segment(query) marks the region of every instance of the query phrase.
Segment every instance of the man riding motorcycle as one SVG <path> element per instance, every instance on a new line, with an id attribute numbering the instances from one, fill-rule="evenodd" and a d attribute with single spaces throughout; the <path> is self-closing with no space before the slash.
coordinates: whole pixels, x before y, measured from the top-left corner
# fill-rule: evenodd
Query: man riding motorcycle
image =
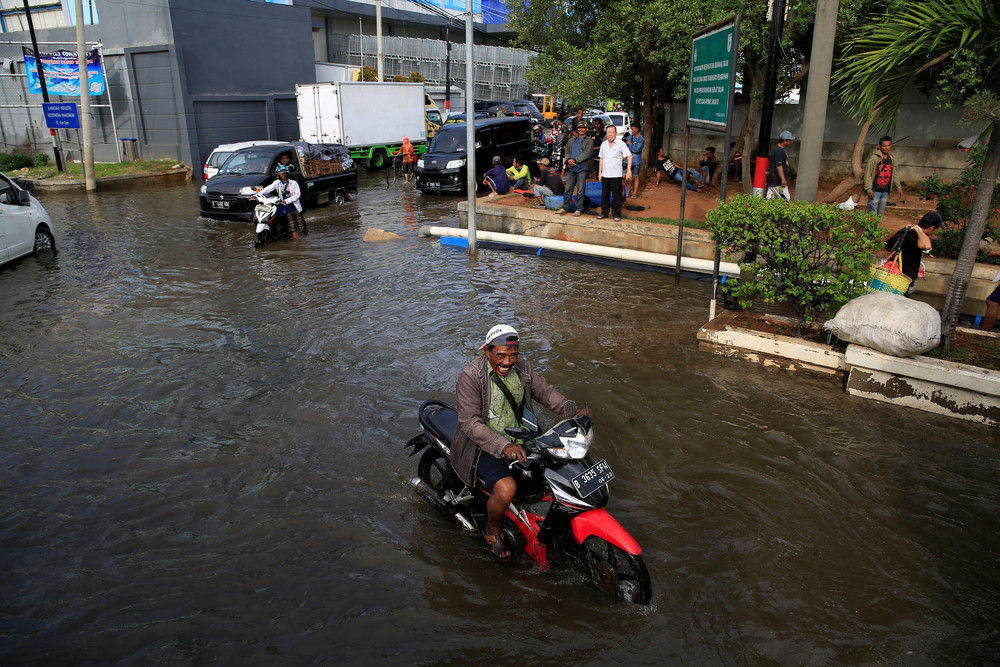
<path id="1" fill-rule="evenodd" d="M 282 206 L 278 214 L 284 214 L 288 222 L 288 228 L 292 234 L 293 238 L 297 238 L 300 225 L 303 236 L 307 236 L 308 232 L 305 220 L 302 214 L 302 207 L 300 202 L 301 190 L 297 181 L 289 178 L 289 167 L 281 163 L 275 170 L 278 179 L 260 191 L 260 194 L 266 194 L 272 191 L 276 191 L 281 201 Z"/>
<path id="2" fill-rule="evenodd" d="M 487 522 L 483 537 L 491 554 L 501 560 L 511 557 L 511 551 L 502 534 L 500 521 L 517 492 L 517 485 L 507 465 L 512 461 L 526 462 L 526 451 L 520 443 L 511 441 L 504 428 L 522 426 L 523 415 L 531 413 L 532 398 L 564 418 L 590 414 L 589 409 L 578 409 L 576 402 L 567 399 L 533 371 L 527 361 L 519 357 L 519 339 L 517 331 L 508 325 L 496 325 L 488 332 L 484 344 L 478 348 L 484 352 L 468 365 L 459 376 L 457 387 L 458 428 L 453 438 L 450 456 L 454 469 L 466 485 L 474 486 L 477 472 L 492 495 L 487 504 Z"/>

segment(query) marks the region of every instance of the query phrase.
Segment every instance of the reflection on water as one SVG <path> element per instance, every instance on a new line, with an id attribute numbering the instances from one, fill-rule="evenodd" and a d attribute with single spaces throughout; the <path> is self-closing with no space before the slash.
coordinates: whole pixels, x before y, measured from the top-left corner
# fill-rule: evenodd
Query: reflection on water
<path id="1" fill-rule="evenodd" d="M 0 528 L 4 662 L 317 662 L 324 659 L 402 663 L 510 663 L 528 656 L 552 663 L 823 664 L 981 664 L 1000 661 L 996 623 L 1000 593 L 1000 489 L 995 430 L 853 398 L 826 379 L 772 371 L 697 351 L 693 332 L 706 316 L 709 285 L 659 274 L 487 250 L 471 262 L 463 252 L 416 236 L 421 224 L 457 224 L 453 198 L 427 198 L 375 176 L 363 181 L 357 202 L 308 212 L 310 237 L 253 250 L 251 225 L 199 219 L 195 187 L 183 186 L 119 193 L 46 195 L 41 199 L 60 226 L 56 261 L 26 260 L 0 269 L 0 424 Z M 486 328 L 501 320 L 519 327 L 527 356 L 563 392 L 593 408 L 598 425 L 596 450 L 616 470 L 611 510 L 641 543 L 655 586 L 650 609 L 630 608 L 597 594 L 574 569 L 540 573 L 525 560 L 506 567 L 493 563 L 479 544 L 425 507 L 406 484 L 416 469 L 401 447 L 417 431 L 416 408 L 426 397 L 452 400 L 455 382 Z M 360 240 L 369 226 L 401 234 L 398 243 L 365 244 Z"/>

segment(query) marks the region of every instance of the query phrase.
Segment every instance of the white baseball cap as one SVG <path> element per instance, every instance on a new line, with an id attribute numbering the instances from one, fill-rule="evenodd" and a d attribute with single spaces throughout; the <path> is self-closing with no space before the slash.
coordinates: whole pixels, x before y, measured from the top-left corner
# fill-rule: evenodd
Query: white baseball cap
<path id="1" fill-rule="evenodd" d="M 490 345 L 519 345 L 519 339 L 517 331 L 512 326 L 499 324 L 492 327 L 487 334 L 484 343 L 479 347 L 480 351 Z"/>

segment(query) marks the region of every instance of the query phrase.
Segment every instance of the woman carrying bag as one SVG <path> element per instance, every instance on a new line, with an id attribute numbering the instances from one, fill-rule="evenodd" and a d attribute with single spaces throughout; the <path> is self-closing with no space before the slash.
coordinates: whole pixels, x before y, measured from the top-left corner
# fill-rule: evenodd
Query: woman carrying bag
<path id="1" fill-rule="evenodd" d="M 932 246 L 930 237 L 943 225 L 942 217 L 936 212 L 932 211 L 925 214 L 917 225 L 907 225 L 888 238 L 885 244 L 885 249 L 893 252 L 886 264 L 897 259 L 897 252 L 902 274 L 910 278 L 911 283 L 905 292 L 906 296 L 912 291 L 913 285 L 921 274 L 921 259 L 924 252 L 930 250 Z"/>

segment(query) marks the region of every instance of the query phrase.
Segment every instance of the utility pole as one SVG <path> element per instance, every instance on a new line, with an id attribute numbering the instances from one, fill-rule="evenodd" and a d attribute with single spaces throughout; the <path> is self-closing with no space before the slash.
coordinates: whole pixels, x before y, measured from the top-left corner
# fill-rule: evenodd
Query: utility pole
<path id="1" fill-rule="evenodd" d="M 44 103 L 49 103 L 49 99 L 41 57 L 38 47 L 29 5 L 27 0 L 23 0 L 24 8 L 32 46 L 35 56 L 35 60 L 36 70 L 38 75 Z M 58 171 L 62 174 L 65 170 L 62 160 L 58 137 L 56 130 L 50 128 L 50 135 L 52 138 L 54 156 Z"/>
<path id="2" fill-rule="evenodd" d="M 781 56 L 781 39 L 786 9 L 786 0 L 772 0 L 773 4 L 771 8 L 771 37 L 763 97 L 758 145 L 755 160 L 755 171 L 753 183 L 753 194 L 757 196 L 763 196 L 765 188 L 765 177 L 769 154 L 770 135 L 775 101 L 778 69 Z"/>
<path id="3" fill-rule="evenodd" d="M 376 29 L 377 51 L 377 75 L 379 83 L 384 81 L 383 56 L 382 43 L 382 20 L 381 16 L 382 0 L 376 0 Z"/>
<path id="4" fill-rule="evenodd" d="M 83 14 L 83 0 L 75 0 L 76 16 L 76 29 L 79 69 L 79 90 L 81 101 L 81 129 L 83 137 L 83 167 L 86 191 L 93 191 L 97 189 L 94 161 L 91 124 L 89 78 L 86 47 L 84 39 Z"/>
<path id="5" fill-rule="evenodd" d="M 796 199 L 808 202 L 817 202 L 818 184 L 824 137 L 834 46 L 840 0 L 818 0 L 817 5 L 806 95 L 796 190 Z"/>
<path id="6" fill-rule="evenodd" d="M 477 188 L 475 160 L 476 154 L 474 136 L 475 138 L 474 89 L 475 85 L 474 62 L 473 0 L 467 0 L 466 29 L 466 153 L 467 157 L 468 225 L 468 255 L 473 256 L 477 255 L 476 219 L 476 192 Z"/>
<path id="7" fill-rule="evenodd" d="M 452 48 L 449 35 L 450 23 L 449 19 L 449 25 L 446 25 L 446 93 L 445 97 L 446 115 L 450 112 L 450 61 L 451 48 Z"/>

